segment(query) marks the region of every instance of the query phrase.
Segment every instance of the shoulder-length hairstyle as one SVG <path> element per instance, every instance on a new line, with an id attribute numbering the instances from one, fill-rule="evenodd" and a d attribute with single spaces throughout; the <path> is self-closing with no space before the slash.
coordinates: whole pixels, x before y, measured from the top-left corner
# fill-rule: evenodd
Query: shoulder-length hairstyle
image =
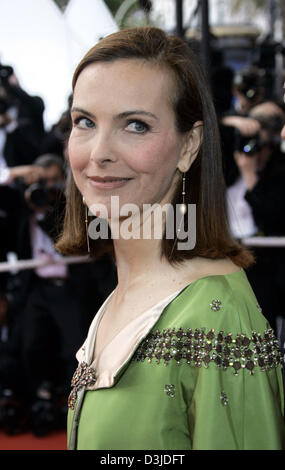
<path id="1" fill-rule="evenodd" d="M 163 237 L 161 246 L 162 254 L 172 263 L 180 262 L 197 256 L 215 259 L 229 257 L 236 265 L 246 268 L 254 261 L 253 255 L 231 236 L 228 224 L 225 200 L 225 187 L 220 146 L 219 130 L 212 98 L 203 72 L 194 54 L 187 43 L 178 37 L 165 34 L 162 30 L 154 27 L 140 27 L 123 30 L 110 35 L 99 41 L 83 58 L 75 70 L 72 84 L 74 89 L 80 73 L 90 64 L 111 62 L 122 59 L 140 59 L 167 71 L 172 75 L 176 90 L 171 98 L 176 119 L 176 129 L 183 134 L 189 132 L 196 121 L 203 121 L 203 139 L 198 156 L 186 174 L 185 199 L 186 204 L 196 204 L 196 246 L 190 250 L 178 250 L 176 241 Z M 87 254 L 87 245 L 85 223 L 85 210 L 80 193 L 71 173 L 67 185 L 67 203 L 63 231 L 56 245 L 57 250 L 64 254 Z M 113 252 L 113 242 L 110 237 L 108 240 L 90 240 L 90 255 L 96 258 L 108 252 Z M 182 178 L 171 201 L 174 207 L 182 202 Z M 187 215 L 184 223 L 187 231 Z"/>

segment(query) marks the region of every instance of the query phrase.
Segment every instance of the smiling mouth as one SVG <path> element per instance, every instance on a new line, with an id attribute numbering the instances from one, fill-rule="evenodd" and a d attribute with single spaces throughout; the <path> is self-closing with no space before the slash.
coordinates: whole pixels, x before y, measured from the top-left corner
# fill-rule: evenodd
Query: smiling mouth
<path id="1" fill-rule="evenodd" d="M 127 181 L 132 179 L 133 178 L 117 177 L 108 176 L 104 177 L 100 177 L 94 176 L 95 177 L 90 176 L 88 178 L 95 182 L 102 183 L 107 183 L 121 181 Z"/>
<path id="2" fill-rule="evenodd" d="M 134 178 L 115 177 L 111 176 L 108 176 L 104 177 L 88 177 L 89 180 L 92 186 L 100 190 L 108 190 L 117 189 L 123 186 L 133 179 Z"/>

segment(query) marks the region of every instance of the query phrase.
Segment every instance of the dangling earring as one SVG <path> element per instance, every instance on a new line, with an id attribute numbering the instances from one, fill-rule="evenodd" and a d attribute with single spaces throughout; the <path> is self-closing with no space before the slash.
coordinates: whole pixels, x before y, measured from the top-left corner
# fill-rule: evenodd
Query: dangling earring
<path id="1" fill-rule="evenodd" d="M 187 206 L 185 202 L 185 197 L 186 193 L 185 189 L 186 179 L 186 174 L 187 173 L 183 172 L 182 181 L 182 203 L 179 208 L 180 212 L 182 216 L 180 221 L 179 226 L 176 232 L 176 237 L 174 241 L 170 255 L 171 258 L 176 244 L 177 242 L 179 232 L 180 234 L 182 222 L 184 221 L 184 215 L 186 214 L 187 210 Z"/>
<path id="2" fill-rule="evenodd" d="M 87 247 L 88 252 L 90 255 L 90 248 L 88 232 L 88 208 L 86 204 L 85 198 L 83 196 L 83 203 L 85 207 L 85 225 L 86 231 Z"/>
<path id="3" fill-rule="evenodd" d="M 186 178 L 186 174 L 187 173 L 183 172 L 182 183 L 182 203 L 179 208 L 180 211 L 183 216 L 186 214 L 187 210 L 187 206 L 185 202 L 185 197 L 186 193 L 185 188 Z M 181 218 L 180 225 L 179 223 L 179 227 L 177 230 L 178 234 L 181 230 L 181 226 L 184 219 L 185 218 Z"/>
<path id="4" fill-rule="evenodd" d="M 186 193 L 185 191 L 186 175 L 184 171 L 182 179 L 182 204 L 180 208 L 181 213 L 184 214 L 187 212 L 187 206 L 185 202 L 185 197 Z"/>

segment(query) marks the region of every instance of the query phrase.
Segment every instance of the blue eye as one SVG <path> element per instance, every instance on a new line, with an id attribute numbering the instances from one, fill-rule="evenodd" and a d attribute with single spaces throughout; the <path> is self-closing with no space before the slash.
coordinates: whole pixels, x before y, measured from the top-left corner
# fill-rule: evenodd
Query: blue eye
<path id="1" fill-rule="evenodd" d="M 92 128 L 95 126 L 93 122 L 89 119 L 85 117 L 79 117 L 74 120 L 74 125 L 79 128 L 84 129 Z"/>
<path id="2" fill-rule="evenodd" d="M 133 121 L 129 121 L 128 124 L 127 129 L 134 133 L 137 133 L 142 134 L 148 131 L 149 130 L 149 126 L 143 122 L 138 120 L 131 120 Z"/>

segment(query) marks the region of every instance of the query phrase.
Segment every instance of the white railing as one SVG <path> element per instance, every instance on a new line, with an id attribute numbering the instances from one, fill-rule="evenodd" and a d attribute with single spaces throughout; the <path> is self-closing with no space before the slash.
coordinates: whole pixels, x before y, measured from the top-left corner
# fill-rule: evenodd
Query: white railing
<path id="1" fill-rule="evenodd" d="M 22 260 L 17 260 L 8 262 L 4 262 L 0 263 L 0 272 L 6 272 L 8 271 L 15 272 L 20 270 L 33 269 L 44 266 L 51 265 L 82 263 L 83 263 L 92 261 L 90 257 L 86 256 L 73 256 L 71 257 L 65 257 L 47 260 L 36 259 Z"/>
<path id="2" fill-rule="evenodd" d="M 250 237 L 246 238 L 243 238 L 241 241 L 242 244 L 247 246 L 266 247 L 285 247 L 285 237 Z"/>
<path id="3" fill-rule="evenodd" d="M 4 262 L 0 263 L 0 272 L 16 272 L 20 270 L 33 269 L 44 266 L 51 265 L 65 264 L 84 263 L 92 261 L 92 259 L 88 256 L 72 256 L 70 257 L 65 257 L 48 260 L 35 259 L 23 260 L 19 260 L 15 259 L 12 261 Z M 285 237 L 249 237 L 241 240 L 241 243 L 246 246 L 253 247 L 285 247 Z"/>

